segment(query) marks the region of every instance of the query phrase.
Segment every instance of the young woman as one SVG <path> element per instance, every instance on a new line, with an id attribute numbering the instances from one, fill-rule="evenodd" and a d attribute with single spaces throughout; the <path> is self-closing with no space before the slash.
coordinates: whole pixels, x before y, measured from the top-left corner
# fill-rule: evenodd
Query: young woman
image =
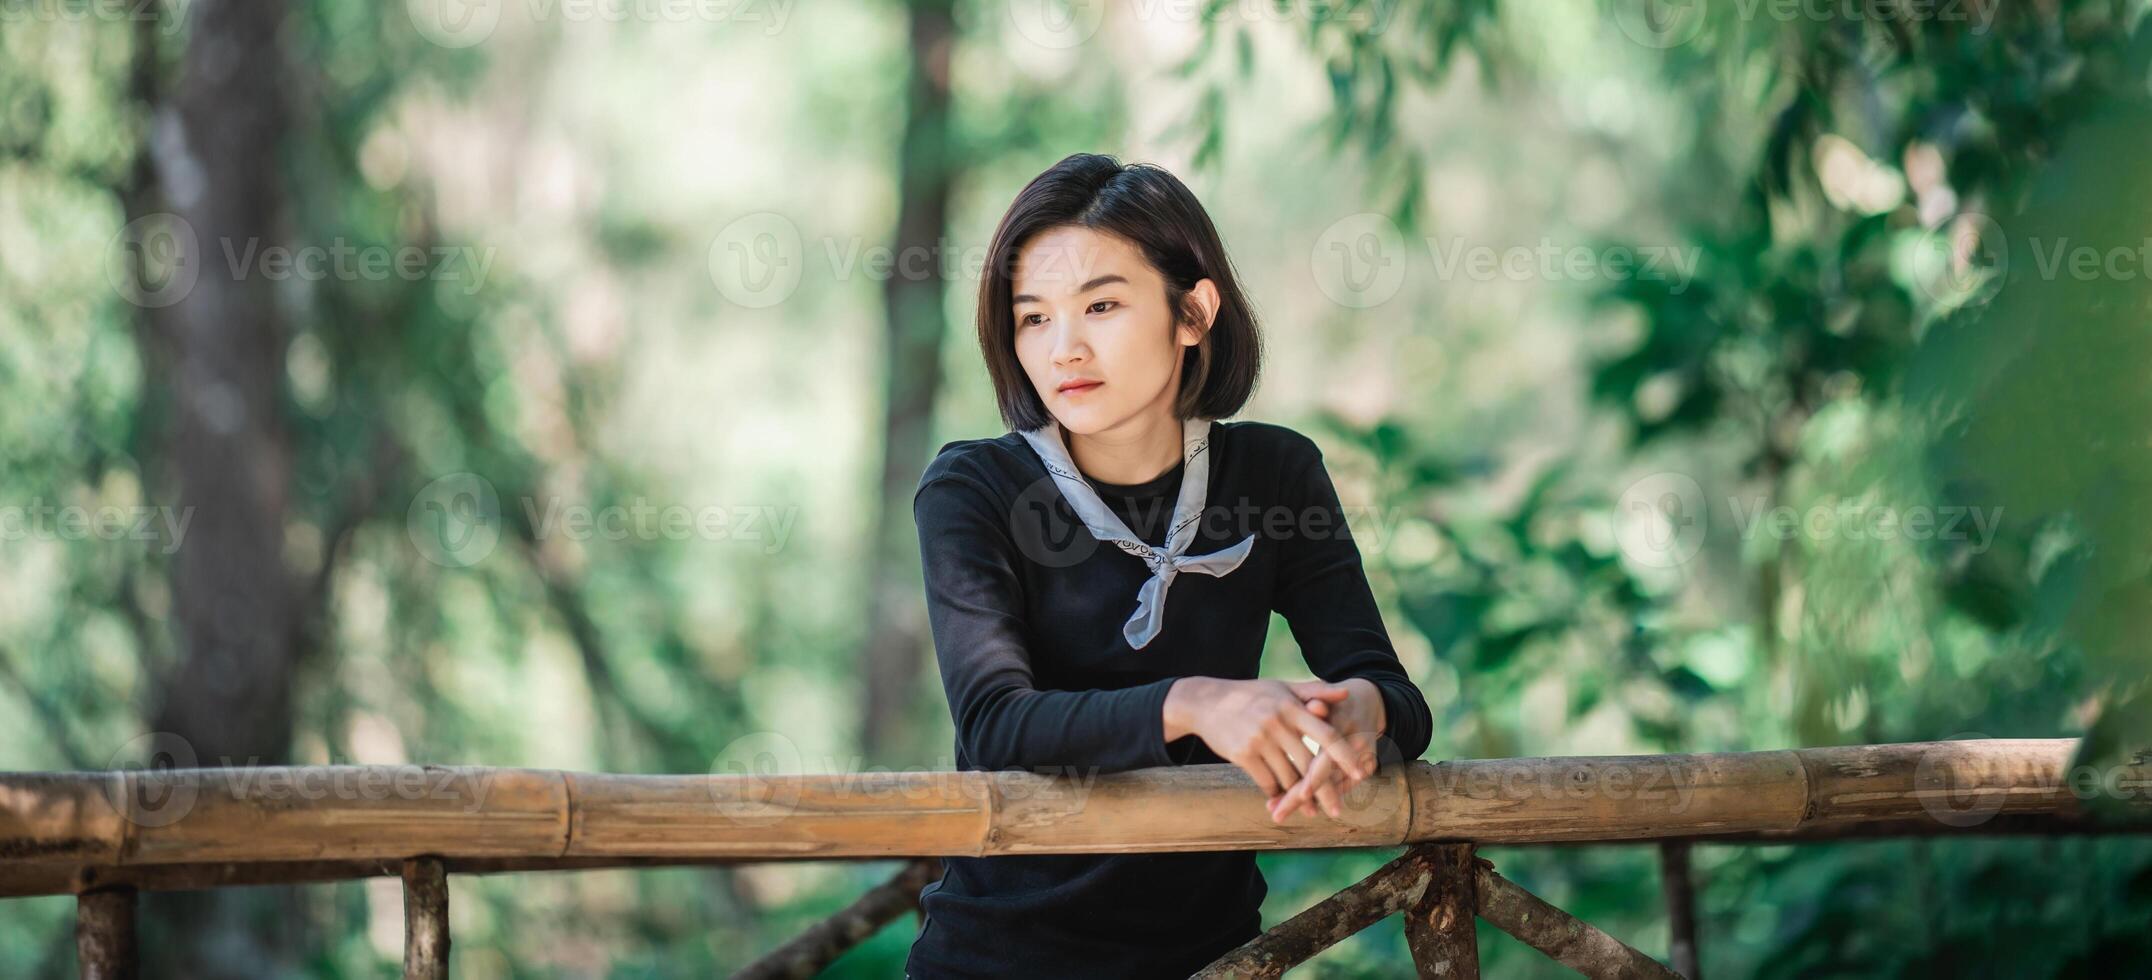
<path id="1" fill-rule="evenodd" d="M 1431 711 L 1396 659 L 1317 445 L 1293 429 L 1254 421 L 1216 422 L 1241 410 L 1258 377 L 1258 327 L 1207 213 L 1179 179 L 1155 167 L 1079 153 L 1032 180 L 999 223 L 983 275 L 977 315 L 978 337 L 1009 434 L 946 444 L 923 474 L 914 502 L 932 633 L 955 728 L 958 769 L 1035 769 L 1078 776 L 1156 766 L 1224 762 L 1239 766 L 1270 799 L 1271 818 L 1339 816 L 1339 797 L 1383 762 L 1417 759 L 1431 739 Z M 1250 850 L 1182 853 L 1032 855 L 945 859 L 945 875 L 921 893 L 925 922 L 907 960 L 908 977 L 1184 977 L 1257 934 L 1266 886 Z M 1284 616 L 1318 680 L 1287 682 L 1256 677 L 1272 611 Z"/>

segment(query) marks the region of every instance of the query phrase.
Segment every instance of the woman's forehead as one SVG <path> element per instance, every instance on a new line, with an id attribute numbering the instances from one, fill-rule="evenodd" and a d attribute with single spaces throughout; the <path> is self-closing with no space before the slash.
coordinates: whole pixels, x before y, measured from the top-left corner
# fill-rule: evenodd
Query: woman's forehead
<path id="1" fill-rule="evenodd" d="M 1021 248 L 1012 277 L 1013 293 L 1019 296 L 1046 296 L 1084 292 L 1095 287 L 1096 280 L 1110 277 L 1129 282 L 1139 281 L 1149 272 L 1137 252 L 1123 239 L 1083 228 L 1057 228 L 1040 234 Z"/>

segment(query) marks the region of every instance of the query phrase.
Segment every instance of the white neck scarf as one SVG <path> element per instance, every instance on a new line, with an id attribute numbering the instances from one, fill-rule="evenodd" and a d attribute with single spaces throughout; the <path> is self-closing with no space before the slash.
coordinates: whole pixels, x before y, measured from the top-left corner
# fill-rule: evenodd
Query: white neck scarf
<path id="1" fill-rule="evenodd" d="M 1162 628 L 1164 601 L 1170 584 L 1179 572 L 1195 572 L 1220 577 L 1238 568 L 1255 544 L 1252 534 L 1231 547 L 1210 554 L 1192 557 L 1184 554 L 1194 540 L 1208 492 L 1210 419 L 1183 419 L 1183 477 L 1163 553 L 1136 537 L 1083 478 L 1066 449 L 1064 432 L 1057 421 L 1050 420 L 1045 426 L 1020 433 L 1038 454 L 1062 494 L 1096 539 L 1112 543 L 1144 561 L 1153 573 L 1140 589 L 1136 609 L 1121 630 L 1132 648 L 1144 648 Z"/>

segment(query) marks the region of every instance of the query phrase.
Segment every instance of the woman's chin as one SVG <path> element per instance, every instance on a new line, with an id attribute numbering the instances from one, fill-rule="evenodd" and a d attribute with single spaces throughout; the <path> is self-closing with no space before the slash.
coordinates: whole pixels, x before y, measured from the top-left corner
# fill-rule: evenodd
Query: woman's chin
<path id="1" fill-rule="evenodd" d="M 1087 405 L 1070 405 L 1064 403 L 1056 408 L 1053 414 L 1063 429 L 1071 433 L 1087 435 L 1092 434 L 1106 427 L 1104 423 L 1107 417 L 1100 412 L 1096 407 Z"/>

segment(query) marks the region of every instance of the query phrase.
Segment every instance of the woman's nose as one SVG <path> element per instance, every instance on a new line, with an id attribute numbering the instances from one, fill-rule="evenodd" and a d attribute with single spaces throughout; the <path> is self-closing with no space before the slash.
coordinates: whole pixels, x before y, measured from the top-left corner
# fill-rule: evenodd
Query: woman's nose
<path id="1" fill-rule="evenodd" d="M 1088 348 L 1081 333 L 1079 325 L 1064 318 L 1054 326 L 1053 358 L 1056 364 L 1081 359 L 1088 356 Z"/>

